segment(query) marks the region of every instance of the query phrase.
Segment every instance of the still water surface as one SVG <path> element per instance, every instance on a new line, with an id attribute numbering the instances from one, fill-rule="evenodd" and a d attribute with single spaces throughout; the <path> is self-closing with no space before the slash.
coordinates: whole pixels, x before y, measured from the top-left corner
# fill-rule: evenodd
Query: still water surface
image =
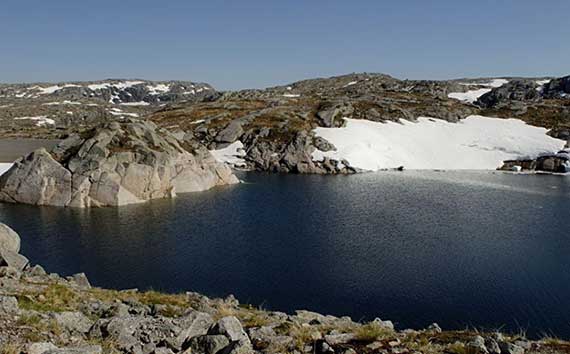
<path id="1" fill-rule="evenodd" d="M 245 184 L 128 207 L 80 210 L 0 204 L 0 221 L 11 225 L 23 238 L 22 253 L 51 272 L 66 274 L 84 271 L 95 285 L 103 287 L 153 289 L 175 292 L 190 290 L 213 296 L 235 295 L 240 301 L 284 311 L 307 309 L 359 319 L 392 319 L 399 328 L 425 326 L 435 321 L 446 329 L 471 326 L 512 330 L 525 329 L 531 335 L 550 333 L 570 339 L 570 177 L 515 175 L 487 172 L 390 172 L 349 176 L 305 176 L 247 173 L 242 175 Z"/>

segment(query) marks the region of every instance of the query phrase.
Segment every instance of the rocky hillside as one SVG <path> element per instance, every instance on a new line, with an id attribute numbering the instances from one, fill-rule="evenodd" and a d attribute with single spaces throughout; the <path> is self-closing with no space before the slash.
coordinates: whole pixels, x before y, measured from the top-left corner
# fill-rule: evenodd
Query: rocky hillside
<path id="1" fill-rule="evenodd" d="M 325 158 L 316 162 L 314 156 L 315 151 L 325 152 L 337 149 L 334 145 L 314 134 L 314 129 L 320 127 L 343 127 L 346 123 L 344 117 L 379 122 L 415 121 L 419 117 L 433 117 L 449 122 L 457 122 L 471 115 L 480 115 L 494 117 L 515 117 L 533 125 L 549 129 L 554 137 L 568 139 L 567 130 L 570 126 L 569 99 L 563 94 L 556 95 L 551 92 L 550 80 L 508 78 L 441 81 L 421 81 L 399 80 L 383 74 L 354 74 L 332 78 L 308 80 L 264 90 L 249 90 L 225 93 L 214 102 L 191 104 L 172 104 L 149 117 L 160 126 L 187 131 L 210 149 L 226 151 L 231 155 L 240 155 L 239 165 L 256 170 L 303 173 L 352 173 L 360 170 L 348 161 Z M 517 82 L 529 82 L 534 91 L 526 95 L 510 94 L 518 90 Z M 507 107 L 489 103 L 496 95 Z M 566 88 L 560 84 L 552 84 L 554 91 Z M 541 81 L 545 89 L 535 81 Z M 501 95 L 502 90 L 508 94 Z"/>
<path id="2" fill-rule="evenodd" d="M 568 78 L 486 78 L 439 81 L 401 80 L 387 75 L 362 73 L 328 78 L 306 80 L 261 90 L 247 90 L 219 93 L 206 86 L 201 90 L 188 84 L 171 84 L 172 93 L 157 94 L 157 83 L 151 91 L 149 84 L 122 82 L 116 85 L 127 88 L 105 88 L 106 83 L 76 87 L 63 84 L 55 88 L 30 89 L 22 91 L 12 90 L 12 101 L 20 94 L 22 100 L 35 101 L 51 94 L 65 94 L 67 90 L 84 93 L 83 100 L 95 99 L 92 88 L 100 87 L 97 98 L 104 107 L 75 103 L 73 96 L 60 103 L 71 109 L 58 118 L 46 111 L 60 105 L 32 104 L 29 113 L 11 113 L 0 125 L 0 136 L 19 136 L 50 137 L 63 136 L 92 126 L 93 122 L 88 116 L 91 109 L 102 111 L 105 120 L 119 120 L 128 117 L 150 119 L 159 126 L 170 130 L 206 146 L 221 160 L 243 168 L 265 171 L 332 174 L 357 172 L 362 169 L 345 159 L 326 157 L 327 153 L 338 148 L 315 133 L 315 128 L 337 128 L 346 126 L 345 118 L 382 122 L 416 121 L 420 117 L 428 117 L 454 123 L 474 115 L 487 117 L 518 118 L 533 126 L 548 128 L 550 136 L 566 140 L 570 139 L 570 96 L 568 92 Z M 10 112 L 12 103 L 4 104 L 0 100 L 0 117 Z M 497 150 L 508 151 L 511 146 L 497 146 Z M 76 119 L 73 108 L 86 118 Z M 316 159 L 315 154 L 325 157 Z"/>
<path id="3" fill-rule="evenodd" d="M 39 149 L 20 159 L 4 174 L 0 177 L 0 201 L 41 205 L 66 206 L 81 208 L 95 206 L 117 206 L 142 202 L 157 198 L 172 198 L 178 193 L 202 191 L 218 185 L 238 183 L 230 168 L 219 162 L 202 146 L 192 141 L 186 141 L 183 136 L 177 137 L 165 130 L 159 129 L 151 122 L 128 119 L 121 122 L 106 123 L 89 131 L 72 135 L 51 150 Z"/>
<path id="4" fill-rule="evenodd" d="M 0 84 L 0 136 L 24 136 L 44 138 L 58 138 L 70 132 L 88 128 L 105 121 L 121 119 L 127 117 L 141 117 L 156 110 L 160 107 L 173 102 L 200 102 L 214 99 L 220 95 L 209 84 L 179 81 L 160 82 L 140 80 L 107 80 L 91 82 L 71 82 L 55 84 L 38 83 L 34 84 Z"/>
<path id="5" fill-rule="evenodd" d="M 378 319 L 364 323 L 355 321 L 348 317 L 338 317 L 307 311 L 297 311 L 293 314 L 265 310 L 241 304 L 231 295 L 224 299 L 212 299 L 193 292 L 182 294 L 165 294 L 153 291 L 123 290 L 109 290 L 93 287 L 83 273 L 65 277 L 47 272 L 39 265 L 32 266 L 24 256 L 19 255 L 20 237 L 6 225 L 0 224 L 0 354 L 86 354 L 115 353 L 166 354 L 178 353 L 193 354 L 289 353 L 346 354 L 368 353 L 483 354 L 570 353 L 570 342 L 549 338 L 537 341 L 528 340 L 524 336 L 472 331 L 444 331 L 436 323 L 422 330 L 397 330 L 392 322 Z"/>

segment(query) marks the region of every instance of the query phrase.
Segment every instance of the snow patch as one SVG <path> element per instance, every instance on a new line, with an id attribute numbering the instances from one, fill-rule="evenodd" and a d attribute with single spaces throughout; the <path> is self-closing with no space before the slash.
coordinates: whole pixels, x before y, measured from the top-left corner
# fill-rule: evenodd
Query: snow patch
<path id="1" fill-rule="evenodd" d="M 492 88 L 496 88 L 501 86 L 509 82 L 508 80 L 504 79 L 494 79 L 486 83 L 461 83 L 464 85 L 475 85 L 489 87 L 480 89 L 470 90 L 466 92 L 457 92 L 449 93 L 448 96 L 450 98 L 459 100 L 468 103 L 474 103 L 478 98 L 492 90 Z"/>
<path id="2" fill-rule="evenodd" d="M 12 167 L 13 163 L 0 163 L 0 176 L 4 174 L 6 172 Z"/>
<path id="3" fill-rule="evenodd" d="M 126 106 L 146 106 L 150 105 L 150 103 L 142 101 L 138 102 L 131 102 L 121 103 L 121 105 Z"/>
<path id="4" fill-rule="evenodd" d="M 150 91 L 149 94 L 153 95 L 157 95 L 159 94 L 168 92 L 170 89 L 170 85 L 164 84 L 157 84 L 155 85 L 147 85 L 147 87 L 149 90 Z"/>
<path id="5" fill-rule="evenodd" d="M 36 90 L 38 90 L 41 95 L 54 93 L 64 88 L 69 87 L 80 87 L 79 85 L 71 84 L 66 84 L 62 86 L 56 85 L 55 85 L 47 87 L 34 86 L 29 89 Z"/>
<path id="6" fill-rule="evenodd" d="M 145 83 L 142 81 L 123 81 L 121 82 L 112 83 L 110 82 L 106 82 L 97 84 L 93 84 L 86 86 L 90 89 L 96 91 L 94 90 L 99 90 L 109 88 L 124 89 L 137 85 Z"/>
<path id="7" fill-rule="evenodd" d="M 36 121 L 36 126 L 55 125 L 55 120 L 51 119 L 46 116 L 36 116 L 34 117 L 18 117 L 13 119 L 18 120 L 31 120 Z"/>
<path id="8" fill-rule="evenodd" d="M 327 140 L 335 146 L 338 150 L 325 152 L 317 150 L 312 155 L 314 161 L 321 161 L 326 157 L 339 161 L 346 159 L 353 167 L 373 171 L 403 166 L 408 169 L 444 169 L 457 170 L 462 169 L 493 170 L 502 165 L 502 161 L 523 158 L 535 158 L 540 155 L 557 151 L 564 147 L 565 141 L 553 138 L 547 135 L 547 129 L 530 126 L 520 120 L 470 116 L 458 123 L 451 123 L 444 120 L 420 117 L 417 122 L 406 121 L 379 123 L 366 120 L 346 119 L 346 128 L 327 128 L 319 127 L 314 130 L 315 134 Z"/>
<path id="9" fill-rule="evenodd" d="M 450 98 L 456 99 L 464 102 L 473 103 L 480 97 L 485 94 L 491 91 L 491 89 L 479 89 L 475 90 L 471 90 L 466 92 L 459 92 L 449 93 L 448 96 Z"/>
<path id="10" fill-rule="evenodd" d="M 246 163 L 243 158 L 246 154 L 243 143 L 241 141 L 237 141 L 233 143 L 222 149 L 214 150 L 210 150 L 210 152 L 218 162 L 226 163 L 232 166 L 237 167 L 245 167 Z"/>
<path id="11" fill-rule="evenodd" d="M 81 102 L 71 101 L 66 100 L 62 102 L 51 102 L 45 103 L 42 105 L 46 106 L 61 105 L 79 105 L 83 104 Z"/>

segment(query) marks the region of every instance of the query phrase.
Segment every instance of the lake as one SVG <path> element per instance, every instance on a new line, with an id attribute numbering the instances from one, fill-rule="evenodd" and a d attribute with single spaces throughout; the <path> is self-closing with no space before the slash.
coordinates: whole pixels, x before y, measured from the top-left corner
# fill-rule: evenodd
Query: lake
<path id="1" fill-rule="evenodd" d="M 171 292 L 196 291 L 213 297 L 233 294 L 242 302 L 287 312 L 303 309 L 370 320 L 378 317 L 394 321 L 399 328 L 422 328 L 435 321 L 445 329 L 472 327 L 517 331 L 523 328 L 531 337 L 548 333 L 570 339 L 570 178 L 558 176 L 514 175 L 496 172 L 407 172 L 384 172 L 346 176 L 309 176 L 251 173 L 240 174 L 244 184 L 127 207 L 80 210 L 0 204 L 0 221 L 9 224 L 22 235 L 22 253 L 51 272 L 65 274 L 85 272 L 93 284 L 100 287 L 154 289 Z"/>

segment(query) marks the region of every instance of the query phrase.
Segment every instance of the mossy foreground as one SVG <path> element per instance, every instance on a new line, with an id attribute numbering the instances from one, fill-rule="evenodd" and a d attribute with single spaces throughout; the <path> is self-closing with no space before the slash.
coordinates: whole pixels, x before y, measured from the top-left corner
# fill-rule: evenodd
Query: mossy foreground
<path id="1" fill-rule="evenodd" d="M 269 311 L 241 304 L 232 296 L 224 299 L 211 299 L 195 293 L 167 294 L 155 291 L 140 292 L 136 290 L 117 291 L 91 287 L 83 274 L 65 278 L 47 273 L 38 265 L 21 271 L 8 267 L 0 267 L 0 333 L 1 353 L 227 353 L 494 353 L 570 353 L 570 343 L 552 338 L 535 341 L 526 340 L 522 334 L 483 333 L 471 330 L 457 331 L 443 331 L 435 324 L 423 330 L 395 330 L 391 322 L 378 320 L 366 323 L 356 322 L 347 317 L 333 317 L 307 311 L 297 311 L 294 315 Z"/>

